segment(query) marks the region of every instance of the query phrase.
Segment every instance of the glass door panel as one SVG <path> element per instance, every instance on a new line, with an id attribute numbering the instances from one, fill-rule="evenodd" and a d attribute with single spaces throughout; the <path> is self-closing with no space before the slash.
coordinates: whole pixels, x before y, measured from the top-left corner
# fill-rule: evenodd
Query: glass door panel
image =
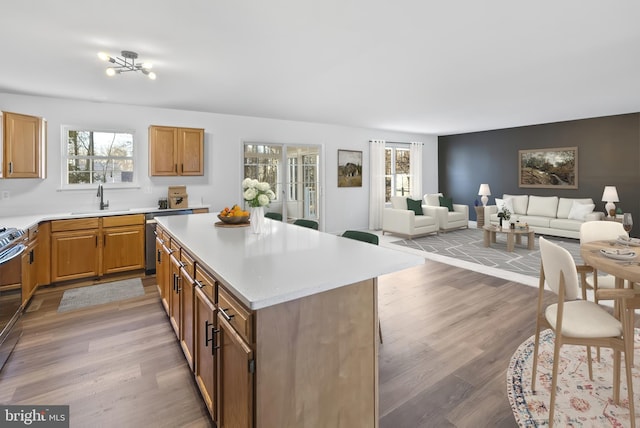
<path id="1" fill-rule="evenodd" d="M 252 178 L 268 182 L 276 195 L 275 199 L 266 210 L 267 213 L 278 213 L 289 222 L 299 218 L 311 219 L 316 221 L 320 221 L 319 196 L 320 170 L 320 146 L 298 146 L 278 144 L 254 143 L 245 142 L 244 147 L 244 178 Z"/>

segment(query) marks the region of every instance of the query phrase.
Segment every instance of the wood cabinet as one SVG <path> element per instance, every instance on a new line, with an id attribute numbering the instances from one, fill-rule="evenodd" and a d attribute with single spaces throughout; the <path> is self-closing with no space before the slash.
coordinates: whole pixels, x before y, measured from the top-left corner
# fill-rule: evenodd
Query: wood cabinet
<path id="1" fill-rule="evenodd" d="M 165 239 L 162 230 L 158 228 L 156 231 L 156 280 L 158 289 L 164 309 L 169 315 L 169 302 L 171 290 L 170 267 L 170 250 L 167 244 L 165 247 Z"/>
<path id="2" fill-rule="evenodd" d="M 181 285 L 179 294 L 180 304 L 180 343 L 187 362 L 193 371 L 194 366 L 194 361 L 193 357 L 194 349 L 194 269 L 194 260 L 186 252 L 181 250 L 180 285 Z"/>
<path id="3" fill-rule="evenodd" d="M 106 217 L 102 218 L 102 223 L 103 265 L 102 274 L 109 274 L 119 272 L 141 269 L 145 267 L 145 216 L 142 214 L 129 215 Z"/>
<path id="4" fill-rule="evenodd" d="M 180 339 L 180 323 L 181 319 L 180 314 L 180 292 L 181 282 L 179 254 L 179 249 L 177 253 L 172 252 L 170 256 L 170 274 L 172 289 L 169 298 L 169 319 L 177 338 Z"/>
<path id="5" fill-rule="evenodd" d="M 145 259 L 144 250 L 144 215 L 140 214 L 99 218 L 95 217 L 90 218 L 63 220 L 55 220 L 51 222 L 51 281 L 56 282 L 91 277 L 98 277 L 112 273 L 135 270 L 144 268 Z"/>
<path id="6" fill-rule="evenodd" d="M 51 283 L 51 226 L 50 222 L 46 221 L 39 224 L 37 228 L 37 234 L 38 244 L 36 252 L 37 268 L 37 282 L 39 286 L 48 285 Z"/>
<path id="7" fill-rule="evenodd" d="M 214 297 L 216 287 L 215 280 L 205 271 L 201 267 L 196 265 L 195 272 L 194 313 L 194 373 L 196 382 L 213 421 L 219 426 L 219 422 L 217 418 L 217 396 L 216 392 L 217 380 L 215 360 L 217 325 Z"/>
<path id="8" fill-rule="evenodd" d="M 38 265 L 39 261 L 38 256 L 38 250 L 39 246 L 38 239 L 38 225 L 29 228 L 26 235 L 28 236 L 26 244 L 27 247 L 22 256 L 22 303 L 26 304 L 32 296 L 38 285 Z"/>
<path id="9" fill-rule="evenodd" d="M 86 219 L 55 220 L 51 222 L 51 276 L 53 282 L 70 280 L 95 276 L 99 276 L 100 268 L 99 218 L 84 218 Z"/>
<path id="10" fill-rule="evenodd" d="M 229 323 L 220 310 L 218 316 L 219 341 L 217 351 L 218 365 L 217 369 L 219 402 L 219 413 L 217 426 L 221 428 L 231 427 L 244 428 L 253 428 L 253 417 L 254 413 L 253 400 L 254 392 L 253 385 L 255 368 L 252 349 L 242 338 Z"/>
<path id="11" fill-rule="evenodd" d="M 40 117 L 8 112 L 3 112 L 3 177 L 8 178 L 46 178 L 46 149 L 46 121 Z"/>
<path id="12" fill-rule="evenodd" d="M 149 164 L 150 168 L 149 175 L 154 176 L 199 176 L 204 175 L 204 129 L 194 128 L 184 128 L 160 126 L 149 126 Z"/>

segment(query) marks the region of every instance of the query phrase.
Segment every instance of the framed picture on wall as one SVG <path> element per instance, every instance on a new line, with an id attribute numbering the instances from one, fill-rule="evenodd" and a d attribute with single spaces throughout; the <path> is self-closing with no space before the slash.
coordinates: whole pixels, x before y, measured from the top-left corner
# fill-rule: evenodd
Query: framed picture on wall
<path id="1" fill-rule="evenodd" d="M 519 187 L 526 188 L 555 188 L 578 189 L 578 151 L 577 147 L 564 147 L 560 148 L 519 150 Z"/>
<path id="2" fill-rule="evenodd" d="M 338 150 L 338 187 L 362 187 L 362 151 Z"/>

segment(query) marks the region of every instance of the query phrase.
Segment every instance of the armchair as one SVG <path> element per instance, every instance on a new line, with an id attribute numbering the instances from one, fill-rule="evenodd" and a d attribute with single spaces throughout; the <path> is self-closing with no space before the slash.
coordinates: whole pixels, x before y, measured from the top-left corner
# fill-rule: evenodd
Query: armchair
<path id="1" fill-rule="evenodd" d="M 438 224 L 435 217 L 428 215 L 418 215 L 412 210 L 408 210 L 406 197 L 391 196 L 391 200 L 392 208 L 384 208 L 383 217 L 383 226 L 382 233 L 388 232 L 405 236 L 409 238 L 433 233 L 438 234 Z"/>
<path id="2" fill-rule="evenodd" d="M 440 206 L 440 202 L 439 198 L 443 196 L 441 192 L 438 194 L 428 194 L 424 195 L 424 204 L 423 209 L 425 213 L 430 216 L 435 217 L 438 223 L 439 230 L 444 232 L 460 228 L 468 228 L 469 220 L 469 206 L 462 204 L 452 204 L 453 211 L 450 211 L 448 207 L 444 206 Z"/>

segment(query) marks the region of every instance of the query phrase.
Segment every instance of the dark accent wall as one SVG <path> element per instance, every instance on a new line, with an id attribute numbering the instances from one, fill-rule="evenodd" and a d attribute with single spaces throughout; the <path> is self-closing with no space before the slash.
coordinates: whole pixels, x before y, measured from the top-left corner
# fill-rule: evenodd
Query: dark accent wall
<path id="1" fill-rule="evenodd" d="M 477 195 L 480 183 L 489 183 L 492 194 L 489 198 L 489 204 L 495 204 L 495 197 L 501 197 L 503 193 L 567 197 L 589 197 L 593 199 L 597 210 L 604 211 L 605 202 L 601 201 L 604 185 L 616 185 L 620 201 L 616 206 L 627 212 L 632 212 L 635 224 L 631 235 L 640 237 L 640 148 L 640 113 L 628 114 L 538 125 L 438 137 L 439 161 L 439 189 L 453 198 L 454 203 L 462 203 L 470 205 L 470 217 L 475 220 L 474 200 L 481 198 Z M 578 189 L 564 189 L 560 187 L 551 189 L 529 188 L 518 188 L 518 150 L 554 148 L 559 147 L 578 147 Z"/>

